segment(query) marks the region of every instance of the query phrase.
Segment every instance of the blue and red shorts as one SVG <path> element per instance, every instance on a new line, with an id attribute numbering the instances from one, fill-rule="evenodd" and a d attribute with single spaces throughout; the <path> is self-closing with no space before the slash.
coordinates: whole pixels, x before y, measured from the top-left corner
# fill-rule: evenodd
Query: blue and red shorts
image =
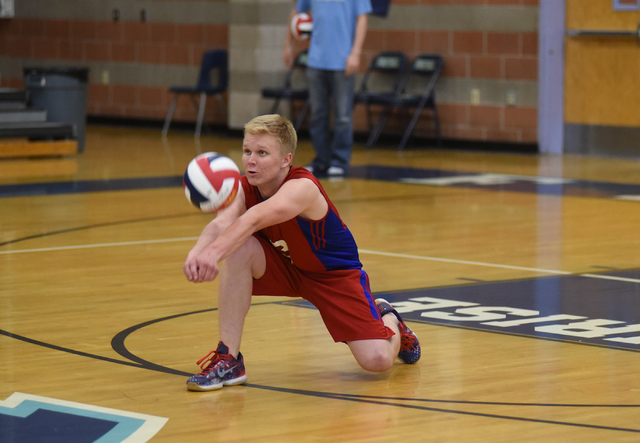
<path id="1" fill-rule="evenodd" d="M 260 241 L 266 256 L 266 274 L 253 282 L 253 295 L 300 297 L 310 302 L 318 309 L 325 324 L 334 341 L 341 342 L 370 339 L 388 339 L 395 333 L 383 324 L 371 293 L 368 276 L 365 271 L 358 269 L 317 272 L 303 271 L 296 267 L 261 235 L 253 235 Z"/>

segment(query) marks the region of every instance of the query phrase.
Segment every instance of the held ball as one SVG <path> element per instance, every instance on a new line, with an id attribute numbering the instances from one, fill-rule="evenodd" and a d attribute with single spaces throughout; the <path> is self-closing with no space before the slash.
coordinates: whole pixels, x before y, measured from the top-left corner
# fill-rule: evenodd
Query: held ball
<path id="1" fill-rule="evenodd" d="M 313 27 L 312 17 L 306 13 L 299 13 L 295 14 L 291 22 L 291 31 L 294 37 L 298 40 L 305 40 L 309 38 L 311 34 Z"/>
<path id="2" fill-rule="evenodd" d="M 183 186 L 186 197 L 194 206 L 207 213 L 213 213 L 230 205 L 238 194 L 240 185 L 240 172 L 234 161 L 227 157 L 214 152 L 207 152 L 196 157 L 189 164 L 183 178 Z"/>

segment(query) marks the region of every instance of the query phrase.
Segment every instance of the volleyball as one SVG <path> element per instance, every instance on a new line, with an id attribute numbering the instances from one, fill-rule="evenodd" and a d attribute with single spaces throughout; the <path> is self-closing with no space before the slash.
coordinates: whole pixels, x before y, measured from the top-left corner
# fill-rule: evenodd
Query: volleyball
<path id="1" fill-rule="evenodd" d="M 295 14 L 291 22 L 291 31 L 294 37 L 299 40 L 305 40 L 309 38 L 313 28 L 312 18 L 309 14 L 305 13 L 299 13 Z"/>
<path id="2" fill-rule="evenodd" d="M 207 213 L 213 213 L 230 205 L 238 194 L 240 185 L 240 172 L 235 162 L 226 156 L 213 152 L 207 152 L 196 157 L 189 163 L 183 178 L 183 186 L 186 197 L 194 206 Z"/>

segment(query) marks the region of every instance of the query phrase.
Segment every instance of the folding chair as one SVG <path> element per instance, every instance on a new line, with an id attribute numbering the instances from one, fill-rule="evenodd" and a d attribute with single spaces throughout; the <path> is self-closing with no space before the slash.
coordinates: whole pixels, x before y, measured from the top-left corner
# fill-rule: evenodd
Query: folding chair
<path id="1" fill-rule="evenodd" d="M 306 49 L 297 54 L 292 66 L 287 73 L 282 86 L 278 88 L 262 88 L 262 97 L 270 99 L 275 99 L 271 111 L 272 114 L 276 113 L 281 100 L 289 101 L 292 106 L 294 102 L 302 102 L 303 106 L 297 118 L 294 126 L 297 131 L 300 127 L 309 109 L 309 93 L 307 88 L 294 87 L 294 80 L 306 71 L 308 56 L 308 52 Z"/>
<path id="2" fill-rule="evenodd" d="M 207 96 L 214 95 L 226 113 L 226 107 L 223 100 L 222 95 L 227 89 L 228 85 L 228 55 L 226 50 L 211 50 L 204 53 L 202 59 L 198 81 L 195 86 L 174 86 L 169 89 L 174 95 L 168 111 L 162 132 L 162 136 L 166 136 L 169 128 L 179 95 L 184 94 L 188 94 L 192 102 L 198 113 L 195 135 L 196 139 L 200 137 L 202 127 Z M 217 77 L 217 83 L 213 84 L 211 80 L 213 70 L 218 70 Z M 199 95 L 199 106 L 196 102 L 194 95 Z"/>
<path id="3" fill-rule="evenodd" d="M 363 77 L 359 89 L 354 95 L 354 107 L 359 104 L 365 105 L 367 110 L 367 119 L 370 135 L 367 145 L 368 148 L 374 144 L 377 139 L 382 128 L 378 128 L 378 124 L 385 121 L 394 98 L 398 96 L 400 92 L 401 83 L 408 61 L 407 56 L 401 52 L 381 52 L 373 59 Z M 374 128 L 371 107 L 372 105 L 377 106 L 382 106 L 376 126 Z"/>
<path id="4" fill-rule="evenodd" d="M 406 81 L 403 86 L 403 92 L 396 101 L 395 106 L 396 108 L 408 110 L 414 108 L 414 113 L 398 147 L 399 152 L 403 150 L 412 133 L 419 118 L 424 110 L 430 110 L 432 113 L 436 138 L 438 147 L 442 147 L 441 131 L 435 96 L 435 86 L 443 68 L 444 62 L 442 57 L 436 54 L 421 54 L 415 58 L 406 77 Z"/>

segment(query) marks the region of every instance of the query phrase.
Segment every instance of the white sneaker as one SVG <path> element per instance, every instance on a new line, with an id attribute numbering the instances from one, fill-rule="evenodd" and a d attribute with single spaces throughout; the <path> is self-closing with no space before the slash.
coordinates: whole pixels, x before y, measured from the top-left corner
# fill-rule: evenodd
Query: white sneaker
<path id="1" fill-rule="evenodd" d="M 327 174 L 330 176 L 344 176 L 345 174 L 345 169 L 339 166 L 332 166 L 327 170 Z"/>
<path id="2" fill-rule="evenodd" d="M 311 165 L 307 165 L 309 166 L 304 166 L 304 169 L 308 170 L 309 172 L 313 174 L 314 170 L 314 167 Z"/>

